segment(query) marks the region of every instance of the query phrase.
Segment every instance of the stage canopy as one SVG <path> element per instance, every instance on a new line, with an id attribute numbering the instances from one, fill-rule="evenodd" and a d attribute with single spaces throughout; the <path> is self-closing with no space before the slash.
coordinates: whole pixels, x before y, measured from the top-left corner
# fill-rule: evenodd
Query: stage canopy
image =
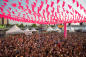
<path id="1" fill-rule="evenodd" d="M 60 24 L 65 22 L 66 23 L 73 23 L 82 22 L 86 22 L 86 3 L 85 5 L 86 0 L 0 0 L 0 15 L 1 19 L 3 17 L 14 21 L 23 22 L 39 24 Z"/>

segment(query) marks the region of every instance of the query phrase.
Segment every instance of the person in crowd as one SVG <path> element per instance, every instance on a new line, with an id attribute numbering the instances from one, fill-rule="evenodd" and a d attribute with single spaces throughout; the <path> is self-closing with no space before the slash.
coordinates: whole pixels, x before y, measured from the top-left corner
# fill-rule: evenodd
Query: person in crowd
<path id="1" fill-rule="evenodd" d="M 51 33 L 51 32 L 47 33 L 42 33 L 38 34 L 40 33 L 35 33 L 33 34 L 29 37 L 25 36 L 24 34 L 16 35 L 12 36 L 14 35 L 11 35 L 8 37 L 1 39 L 0 40 L 0 57 L 86 57 L 86 33 L 78 33 L 80 32 L 76 33 L 78 32 L 72 33 L 68 33 L 67 39 L 64 39 L 63 35 L 62 33 L 54 32 Z"/>

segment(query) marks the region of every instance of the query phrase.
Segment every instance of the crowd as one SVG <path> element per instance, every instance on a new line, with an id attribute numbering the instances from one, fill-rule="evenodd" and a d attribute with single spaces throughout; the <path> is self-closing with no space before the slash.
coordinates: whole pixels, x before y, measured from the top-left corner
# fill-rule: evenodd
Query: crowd
<path id="1" fill-rule="evenodd" d="M 52 33 L 50 32 L 47 33 L 42 33 L 38 34 L 40 33 L 35 33 L 29 36 L 25 36 L 24 34 L 16 35 L 9 35 L 8 37 L 1 39 L 0 40 L 0 57 L 86 57 L 86 33 L 81 33 L 77 32 L 79 33 L 76 32 L 72 33 L 68 33 L 66 40 L 63 36 L 63 33 L 53 32 Z"/>

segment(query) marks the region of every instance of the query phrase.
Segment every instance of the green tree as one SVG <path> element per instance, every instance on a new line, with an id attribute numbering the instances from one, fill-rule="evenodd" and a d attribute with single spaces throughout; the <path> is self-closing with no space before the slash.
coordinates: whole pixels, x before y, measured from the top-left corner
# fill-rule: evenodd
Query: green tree
<path id="1" fill-rule="evenodd" d="M 37 27 L 37 25 L 36 24 L 32 24 L 32 27 Z"/>
<path id="2" fill-rule="evenodd" d="M 19 26 L 19 24 L 16 24 L 16 26 Z"/>
<path id="3" fill-rule="evenodd" d="M 21 28 L 25 26 L 22 24 L 20 24 L 19 27 L 21 27 Z"/>
<path id="4" fill-rule="evenodd" d="M 55 27 L 55 25 L 50 25 L 51 27 Z"/>

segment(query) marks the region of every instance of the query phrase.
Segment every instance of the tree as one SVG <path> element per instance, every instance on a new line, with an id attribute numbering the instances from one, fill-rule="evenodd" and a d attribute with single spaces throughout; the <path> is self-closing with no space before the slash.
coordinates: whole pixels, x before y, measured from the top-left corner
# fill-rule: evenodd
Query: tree
<path id="1" fill-rule="evenodd" d="M 27 27 L 28 27 L 28 25 L 24 26 Z"/>
<path id="2" fill-rule="evenodd" d="M 16 24 L 16 26 L 19 26 L 19 24 Z"/>
<path id="3" fill-rule="evenodd" d="M 51 27 L 55 27 L 55 25 L 50 25 Z"/>
<path id="4" fill-rule="evenodd" d="M 25 26 L 22 24 L 20 24 L 19 27 L 21 27 L 21 28 Z"/>
<path id="5" fill-rule="evenodd" d="M 36 24 L 32 24 L 32 27 L 37 27 L 37 25 Z"/>

